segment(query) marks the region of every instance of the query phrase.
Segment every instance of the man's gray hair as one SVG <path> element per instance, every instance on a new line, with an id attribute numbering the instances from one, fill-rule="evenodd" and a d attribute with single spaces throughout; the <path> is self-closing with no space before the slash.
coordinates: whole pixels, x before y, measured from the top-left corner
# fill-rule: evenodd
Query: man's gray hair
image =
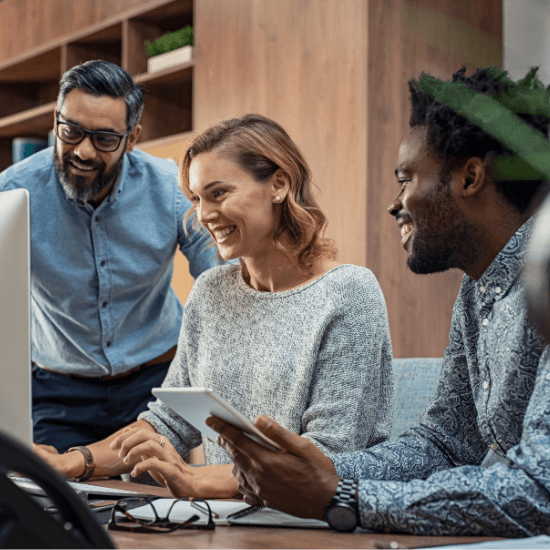
<path id="1" fill-rule="evenodd" d="M 65 72 L 60 81 L 60 88 L 57 101 L 58 112 L 60 110 L 67 95 L 75 89 L 80 89 L 87 93 L 97 96 L 105 95 L 116 99 L 123 98 L 127 108 L 126 121 L 128 130 L 133 129 L 139 122 L 143 110 L 144 96 L 142 88 L 134 83 L 130 74 L 116 64 L 102 60 L 93 60 L 75 66 Z"/>

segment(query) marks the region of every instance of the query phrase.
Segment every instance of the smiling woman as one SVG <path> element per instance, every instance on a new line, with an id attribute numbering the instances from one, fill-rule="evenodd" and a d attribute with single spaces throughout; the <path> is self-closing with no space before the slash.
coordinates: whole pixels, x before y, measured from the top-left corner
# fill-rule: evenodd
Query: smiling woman
<path id="1" fill-rule="evenodd" d="M 384 300 L 374 275 L 366 268 L 335 263 L 336 250 L 332 242 L 323 236 L 327 220 L 314 199 L 310 171 L 298 147 L 278 124 L 260 115 L 248 115 L 212 126 L 192 141 L 182 163 L 183 190 L 194 203 L 197 221 L 209 231 L 223 260 L 240 260 L 240 265 L 230 264 L 212 269 L 197 279 L 186 305 L 177 354 L 164 383 L 164 387 L 203 386 L 211 387 L 240 412 L 251 419 L 269 410 L 281 424 L 315 443 L 322 451 L 337 453 L 367 447 L 388 438 L 393 418 L 394 394 L 390 341 Z M 202 442 L 200 434 L 159 401 L 139 417 L 152 425 L 157 433 L 167 436 L 180 456 Z M 166 483 L 177 495 L 192 493 L 202 496 L 231 496 L 238 486 L 227 468 L 227 483 L 214 486 L 208 467 L 187 469 Z M 205 438 L 205 457 L 210 465 L 230 462 L 222 449 Z M 177 463 L 175 457 L 158 466 L 161 452 L 154 462 L 137 463 L 134 474 L 156 466 L 159 472 L 170 472 L 169 465 Z M 137 457 L 139 451 L 131 450 L 129 455 Z"/>
<path id="2" fill-rule="evenodd" d="M 299 279 L 319 275 L 337 255 L 333 242 L 323 236 L 327 220 L 314 199 L 310 171 L 302 154 L 288 135 L 277 123 L 259 115 L 247 115 L 241 118 L 225 121 L 205 131 L 192 142 L 183 160 L 182 173 L 184 191 L 196 205 L 197 220 L 209 230 L 217 243 L 220 255 L 225 259 L 247 256 L 224 246 L 227 236 L 237 230 L 235 242 L 239 236 L 239 229 L 244 232 L 255 227 L 261 232 L 255 238 L 264 257 L 279 265 L 287 264 Z M 248 223 L 219 225 L 232 213 L 238 217 L 238 212 L 245 213 Z M 243 268 L 246 277 L 250 275 L 248 267 L 253 259 L 250 255 Z M 224 235 L 213 233 L 213 229 L 222 229 Z M 255 255 L 258 247 L 246 252 Z M 246 238 L 246 233 L 241 233 L 240 238 Z"/>
<path id="3" fill-rule="evenodd" d="M 323 452 L 338 453 L 366 448 L 388 438 L 393 420 L 394 392 L 391 348 L 385 302 L 375 276 L 366 268 L 335 263 L 336 250 L 332 242 L 324 237 L 326 219 L 313 198 L 310 170 L 298 148 L 279 124 L 259 115 L 249 115 L 213 126 L 193 140 L 182 162 L 183 189 L 195 205 L 196 220 L 210 233 L 222 259 L 240 261 L 210 269 L 197 278 L 185 306 L 177 352 L 162 387 L 209 387 L 250 420 L 262 413 L 275 418 L 281 425 L 311 441 Z M 130 427 L 91 447 L 95 465 L 94 476 L 113 475 L 131 471 L 136 476 L 147 470 L 176 496 L 193 496 L 206 498 L 239 496 L 228 455 L 158 400 Z M 203 442 L 207 466 L 191 467 L 181 458 Z"/>

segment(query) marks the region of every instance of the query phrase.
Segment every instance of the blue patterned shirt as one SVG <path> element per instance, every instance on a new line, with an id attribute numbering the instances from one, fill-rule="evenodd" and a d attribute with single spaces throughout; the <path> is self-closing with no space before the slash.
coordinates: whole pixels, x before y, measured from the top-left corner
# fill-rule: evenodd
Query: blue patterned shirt
<path id="1" fill-rule="evenodd" d="M 176 344 L 181 326 L 183 308 L 171 286 L 174 254 L 178 246 L 188 259 L 191 273 L 195 278 L 208 268 L 218 264 L 214 249 L 208 249 L 209 235 L 192 230 L 186 235 L 181 221 L 191 205 L 179 187 L 176 165 L 138 150 L 125 154 L 121 173 L 109 196 L 95 209 L 90 205 L 79 205 L 67 197 L 57 177 L 53 162 L 53 148 L 48 148 L 9 168 L 0 174 L 0 191 L 23 187 L 29 190 L 31 221 L 32 360 L 42 366 L 61 372 L 95 376 L 119 374 L 161 355 Z"/>
<path id="2" fill-rule="evenodd" d="M 362 527 L 370 529 L 428 535 L 478 535 L 516 537 L 531 536 L 550 532 L 550 352 L 528 321 L 523 287 L 519 278 L 531 224 L 529 220 L 512 237 L 477 283 L 465 275 L 453 312 L 449 346 L 444 355 L 442 372 L 434 401 L 427 409 L 419 425 L 395 440 L 361 451 L 332 457 L 339 476 L 359 479 L 359 507 Z M 490 448 L 506 458 L 508 463 L 497 463 L 487 468 L 480 466 Z"/>

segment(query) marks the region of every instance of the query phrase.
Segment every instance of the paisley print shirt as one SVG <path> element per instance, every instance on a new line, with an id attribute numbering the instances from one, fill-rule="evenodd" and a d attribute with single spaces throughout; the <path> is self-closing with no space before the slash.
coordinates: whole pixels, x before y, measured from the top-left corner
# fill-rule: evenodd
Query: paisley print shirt
<path id="1" fill-rule="evenodd" d="M 477 283 L 465 275 L 453 312 L 449 346 L 444 355 L 442 371 L 433 403 L 427 408 L 419 425 L 392 442 L 383 443 L 365 450 L 331 457 L 340 476 L 359 479 L 359 505 L 361 524 L 364 528 L 429 535 L 480 535 L 514 537 L 531 536 L 550 532 L 550 354 L 543 341 L 528 322 L 524 292 L 520 279 L 525 247 L 532 221 L 528 221 L 512 237 Z M 487 467 L 480 466 L 489 449 L 507 460 Z"/>

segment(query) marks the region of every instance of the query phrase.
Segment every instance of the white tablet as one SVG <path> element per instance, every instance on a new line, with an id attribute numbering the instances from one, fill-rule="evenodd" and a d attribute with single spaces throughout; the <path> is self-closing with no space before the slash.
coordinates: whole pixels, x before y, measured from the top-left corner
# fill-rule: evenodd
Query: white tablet
<path id="1" fill-rule="evenodd" d="M 281 450 L 280 446 L 268 438 L 255 427 L 253 423 L 220 398 L 212 389 L 204 387 L 166 388 L 152 388 L 152 393 L 180 416 L 204 435 L 215 442 L 219 434 L 206 425 L 205 420 L 211 416 L 216 416 L 244 432 L 248 436 L 257 442 L 273 450 Z"/>

